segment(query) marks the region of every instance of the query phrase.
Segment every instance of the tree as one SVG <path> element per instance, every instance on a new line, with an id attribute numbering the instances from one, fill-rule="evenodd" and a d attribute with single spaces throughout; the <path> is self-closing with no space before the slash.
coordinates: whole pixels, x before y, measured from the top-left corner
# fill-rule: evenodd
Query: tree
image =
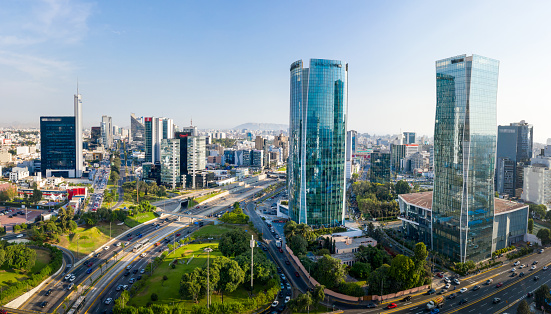
<path id="1" fill-rule="evenodd" d="M 223 291 L 227 293 L 235 291 L 240 284 L 244 282 L 245 274 L 236 261 L 227 258 L 223 258 L 220 270 L 220 279 L 217 286 L 219 290 Z"/>
<path id="2" fill-rule="evenodd" d="M 249 235 L 242 229 L 235 229 L 231 231 L 224 234 L 221 239 L 219 244 L 219 248 L 223 255 L 227 257 L 233 257 L 241 254 L 246 251 L 250 250 L 249 243 Z"/>
<path id="3" fill-rule="evenodd" d="M 547 244 L 551 242 L 551 232 L 549 229 L 545 228 L 541 229 L 537 232 L 537 236 L 541 241 L 543 245 Z"/>
<path id="4" fill-rule="evenodd" d="M 539 204 L 530 204 L 529 207 L 529 211 L 531 216 L 540 217 L 538 218 L 542 219 L 546 217 L 547 208 L 545 205 Z"/>
<path id="5" fill-rule="evenodd" d="M 346 273 L 346 265 L 342 264 L 340 260 L 332 257 L 328 255 L 325 255 L 314 264 L 313 274 L 317 274 L 316 280 L 317 279 L 319 283 L 329 288 L 332 288 L 336 286 L 342 281 L 344 280 Z"/>
<path id="6" fill-rule="evenodd" d="M 128 291 L 126 290 L 124 290 L 115 302 L 115 306 L 124 309 L 126 305 L 129 300 L 130 296 Z"/>
<path id="7" fill-rule="evenodd" d="M 543 306 L 547 308 L 549 308 L 546 301 L 547 299 L 551 299 L 551 296 L 549 292 L 549 287 L 545 284 L 544 284 L 538 288 L 535 292 L 535 296 L 536 308 L 540 308 Z"/>
<path id="8" fill-rule="evenodd" d="M 307 293 L 301 294 L 296 298 L 289 301 L 289 308 L 294 312 L 302 312 L 306 310 L 307 308 L 313 304 L 311 293 L 308 291 Z"/>
<path id="9" fill-rule="evenodd" d="M 33 203 L 37 203 L 41 200 L 42 196 L 42 192 L 38 189 L 35 187 L 34 187 L 32 196 L 31 197 L 31 202 Z"/>
<path id="10" fill-rule="evenodd" d="M 163 287 L 164 285 L 164 281 L 168 280 L 168 276 L 167 275 L 163 275 L 162 281 L 163 279 L 162 284 Z"/>
<path id="11" fill-rule="evenodd" d="M 256 250 L 254 252 L 254 268 L 253 270 L 254 280 L 258 280 L 262 282 L 266 282 L 276 274 L 275 266 L 266 256 L 262 251 Z M 235 258 L 235 260 L 243 271 L 245 275 L 244 282 L 250 282 L 250 264 L 251 264 L 249 252 L 245 252 Z"/>
<path id="12" fill-rule="evenodd" d="M 0 268 L 3 265 L 6 260 L 6 253 L 4 249 L 0 249 Z"/>
<path id="13" fill-rule="evenodd" d="M 527 301 L 525 300 L 527 299 L 523 299 L 519 304 L 517 308 L 517 314 L 531 314 L 531 312 Z"/>
<path id="14" fill-rule="evenodd" d="M 406 194 L 410 193 L 410 187 L 408 183 L 405 181 L 401 180 L 397 182 L 395 186 L 396 194 Z"/>
<path id="15" fill-rule="evenodd" d="M 202 277 L 200 268 L 196 268 L 190 273 L 185 273 L 182 277 L 180 285 L 180 291 L 179 289 L 180 295 L 184 298 L 191 299 L 196 303 L 202 286 L 201 283 Z"/>
<path id="16" fill-rule="evenodd" d="M 533 232 L 534 222 L 532 218 L 531 217 L 528 221 L 528 231 L 531 235 Z"/>
<path id="17" fill-rule="evenodd" d="M 321 285 L 316 285 L 312 294 L 312 299 L 314 304 L 317 304 L 323 301 L 325 297 L 325 291 L 324 293 L 325 286 Z"/>
<path id="18" fill-rule="evenodd" d="M 409 289 L 414 287 L 419 280 L 419 274 L 417 271 L 416 266 L 412 260 L 412 259 L 399 253 L 392 261 L 390 269 L 390 276 L 401 286 L 401 290 Z"/>
<path id="19" fill-rule="evenodd" d="M 156 293 L 152 293 L 151 296 L 151 300 L 153 301 L 157 301 L 158 299 L 158 295 Z"/>
<path id="20" fill-rule="evenodd" d="M 296 256 L 306 255 L 307 251 L 308 243 L 305 238 L 300 235 L 297 234 L 290 237 L 289 240 L 288 244 L 291 249 Z"/>
<path id="21" fill-rule="evenodd" d="M 418 268 L 423 268 L 425 263 L 428 256 L 428 252 L 424 243 L 420 242 L 415 245 L 414 250 L 413 262 L 416 264 Z"/>
<path id="22" fill-rule="evenodd" d="M 370 287 L 370 291 L 374 294 L 380 295 L 390 292 L 391 284 L 391 278 L 389 274 L 390 266 L 384 263 L 383 265 L 372 272 L 369 278 Z"/>
<path id="23" fill-rule="evenodd" d="M 357 279 L 367 280 L 368 279 L 371 272 L 371 267 L 369 264 L 361 262 L 357 262 L 351 267 L 350 271 L 350 275 Z"/>

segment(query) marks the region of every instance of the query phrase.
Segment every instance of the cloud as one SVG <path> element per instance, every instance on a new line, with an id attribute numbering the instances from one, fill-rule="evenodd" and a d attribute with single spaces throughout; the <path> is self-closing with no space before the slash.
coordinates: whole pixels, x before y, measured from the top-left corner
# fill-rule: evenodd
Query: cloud
<path id="1" fill-rule="evenodd" d="M 0 65 L 11 67 L 19 71 L 27 74 L 34 79 L 38 79 L 56 76 L 62 76 L 67 74 L 74 70 L 73 66 L 68 62 L 60 61 L 28 55 L 9 52 L 0 50 Z"/>

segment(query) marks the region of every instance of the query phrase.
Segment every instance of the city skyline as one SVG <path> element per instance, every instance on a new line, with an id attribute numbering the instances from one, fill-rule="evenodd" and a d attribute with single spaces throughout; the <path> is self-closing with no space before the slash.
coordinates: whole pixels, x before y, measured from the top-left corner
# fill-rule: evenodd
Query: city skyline
<path id="1" fill-rule="evenodd" d="M 245 122 L 289 123 L 287 68 L 292 61 L 308 56 L 347 60 L 351 67 L 349 127 L 362 133 L 393 134 L 406 130 L 432 136 L 436 96 L 431 69 L 435 60 L 464 51 L 493 57 L 501 61 L 498 126 L 525 119 L 534 126 L 534 139 L 542 144 L 551 134 L 551 128 L 544 119 L 549 110 L 543 101 L 549 80 L 545 74 L 551 66 L 541 62 L 551 51 L 549 44 L 551 25 L 545 22 L 551 3 L 533 2 L 520 7 L 512 2 L 501 2 L 499 6 L 489 3 L 470 2 L 463 7 L 447 10 L 446 17 L 449 23 L 445 30 L 431 23 L 447 5 L 430 1 L 414 4 L 403 2 L 390 4 L 350 2 L 340 7 L 348 14 L 334 17 L 333 6 L 326 2 L 314 7 L 289 2 L 277 3 L 221 2 L 207 6 L 201 3 L 173 2 L 157 4 L 153 7 L 147 2 L 136 2 L 131 10 L 122 4 L 79 1 L 52 1 L 31 3 L 7 2 L 0 14 L 0 69 L 4 75 L 0 77 L 0 91 L 3 103 L 11 109 L 4 113 L 1 126 L 38 126 L 39 116 L 68 114 L 78 78 L 83 99 L 83 125 L 87 128 L 98 125 L 102 114 L 113 117 L 113 125 L 130 126 L 128 114 L 134 112 L 140 116 L 169 116 L 178 124 L 185 124 L 193 117 L 194 123 L 204 128 L 230 128 Z M 299 19 L 291 19 L 291 10 L 313 12 Z M 322 39 L 329 37 L 341 38 L 343 45 L 334 45 Z M 296 29 L 304 29 L 307 24 L 308 32 L 302 36 L 295 36 Z M 520 21 L 514 25 L 508 21 L 513 17 Z M 335 25 L 322 22 L 334 18 Z M 241 88 L 244 81 L 249 88 Z"/>

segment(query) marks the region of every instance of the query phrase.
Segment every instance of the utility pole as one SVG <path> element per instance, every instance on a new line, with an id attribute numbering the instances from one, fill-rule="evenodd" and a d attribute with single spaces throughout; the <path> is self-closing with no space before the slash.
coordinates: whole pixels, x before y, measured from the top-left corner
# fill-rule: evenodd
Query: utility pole
<path id="1" fill-rule="evenodd" d="M 251 249 L 251 294 L 252 296 L 253 288 L 253 264 L 254 266 L 253 260 L 253 256 L 255 244 L 255 241 L 253 235 L 251 235 L 250 245 Z"/>
<path id="2" fill-rule="evenodd" d="M 206 251 L 208 255 L 207 262 L 207 309 L 210 309 L 210 268 L 209 264 L 210 260 L 210 252 L 214 251 L 209 247 L 208 247 L 204 249 L 205 253 Z"/>
<path id="3" fill-rule="evenodd" d="M 111 237 L 111 227 L 112 223 L 110 220 L 110 239 Z"/>

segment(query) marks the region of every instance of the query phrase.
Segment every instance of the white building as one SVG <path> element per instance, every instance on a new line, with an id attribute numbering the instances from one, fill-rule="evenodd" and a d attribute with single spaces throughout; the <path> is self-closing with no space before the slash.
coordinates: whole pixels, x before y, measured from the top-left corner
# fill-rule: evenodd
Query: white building
<path id="1" fill-rule="evenodd" d="M 172 186 L 172 189 L 176 189 L 174 188 L 181 183 L 180 174 L 180 139 L 163 139 L 161 142 L 161 183 L 167 185 Z"/>
<path id="2" fill-rule="evenodd" d="M 28 168 L 24 167 L 16 167 L 12 168 L 12 171 L 9 176 L 10 181 L 15 182 L 29 176 L 29 173 Z"/>
<path id="3" fill-rule="evenodd" d="M 524 168 L 524 174 L 523 191 L 521 197 L 524 201 L 533 203 L 546 205 L 548 208 L 551 204 L 551 172 L 550 168 L 551 162 L 551 157 L 545 157 L 539 156 L 531 159 L 531 165 Z"/>

